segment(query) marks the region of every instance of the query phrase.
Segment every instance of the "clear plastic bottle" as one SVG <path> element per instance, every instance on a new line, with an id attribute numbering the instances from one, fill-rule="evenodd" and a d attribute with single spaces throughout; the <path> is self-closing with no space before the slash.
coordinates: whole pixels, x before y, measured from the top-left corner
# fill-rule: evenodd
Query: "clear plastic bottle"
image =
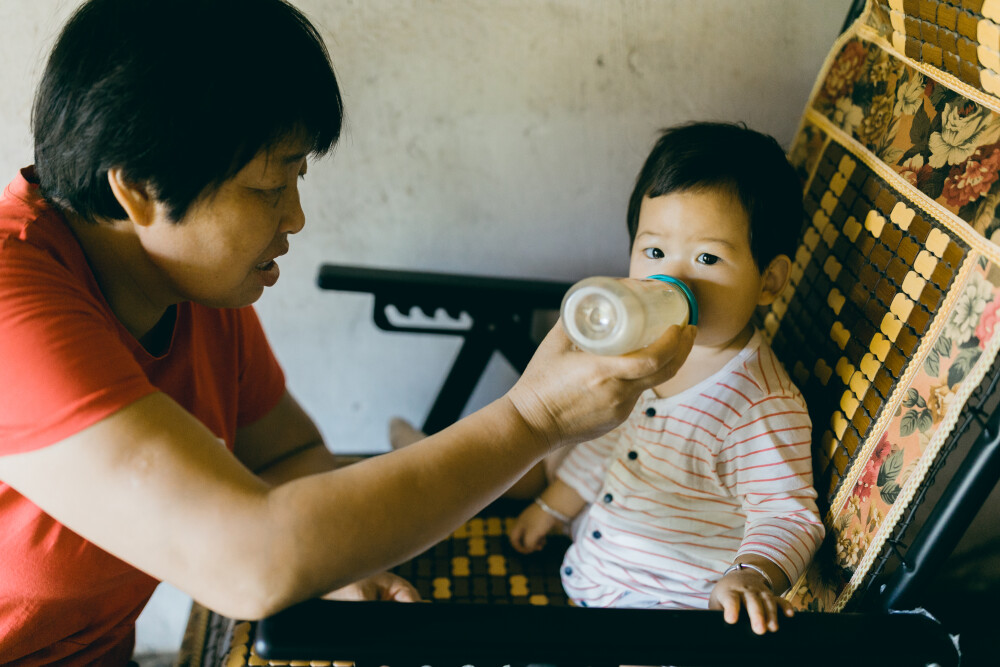
<path id="1" fill-rule="evenodd" d="M 593 277 L 584 279 L 572 286 L 562 301 L 561 314 L 563 325 L 570 339 L 580 348 L 588 352 L 604 355 L 620 355 L 645 347 L 660 337 L 670 325 L 688 323 L 697 324 L 698 316 L 697 303 L 690 289 L 681 281 L 670 276 L 654 275 L 644 279 Z"/>

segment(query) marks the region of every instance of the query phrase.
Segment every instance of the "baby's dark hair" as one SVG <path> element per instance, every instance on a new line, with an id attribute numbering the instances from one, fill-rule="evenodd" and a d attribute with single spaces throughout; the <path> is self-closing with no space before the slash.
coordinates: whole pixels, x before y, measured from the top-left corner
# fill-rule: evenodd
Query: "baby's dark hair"
<path id="1" fill-rule="evenodd" d="M 730 193 L 741 203 L 749 218 L 749 245 L 758 269 L 763 270 L 780 253 L 793 258 L 803 218 L 801 181 L 775 139 L 740 124 L 707 122 L 693 122 L 664 130 L 641 170 L 629 201 L 627 220 L 631 246 L 637 233 L 642 200 L 678 192 L 718 189 Z"/>
<path id="2" fill-rule="evenodd" d="M 87 0 L 66 24 L 51 54 L 35 98 L 32 122 L 35 144 L 35 166 L 43 195 L 50 201 L 91 221 L 126 217 L 108 183 L 108 170 L 119 167 L 128 181 L 145 184 L 167 207 L 172 218 L 178 221 L 197 198 L 212 191 L 248 163 L 258 152 L 275 147 L 282 140 L 302 138 L 315 156 L 331 150 L 340 135 L 343 114 L 341 95 L 326 47 L 315 27 L 296 9 L 283 0 Z"/>

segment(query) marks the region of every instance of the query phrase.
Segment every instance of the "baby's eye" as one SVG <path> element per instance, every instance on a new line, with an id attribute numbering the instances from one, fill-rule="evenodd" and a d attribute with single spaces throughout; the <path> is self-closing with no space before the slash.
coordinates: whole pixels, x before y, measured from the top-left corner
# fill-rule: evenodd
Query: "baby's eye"
<path id="1" fill-rule="evenodd" d="M 650 259 L 660 259 L 664 257 L 663 251 L 658 248 L 652 247 L 642 250 L 645 256 Z"/>
<path id="2" fill-rule="evenodd" d="M 717 256 L 707 253 L 701 253 L 697 258 L 698 263 L 708 265 L 712 265 L 718 262 L 720 260 Z"/>

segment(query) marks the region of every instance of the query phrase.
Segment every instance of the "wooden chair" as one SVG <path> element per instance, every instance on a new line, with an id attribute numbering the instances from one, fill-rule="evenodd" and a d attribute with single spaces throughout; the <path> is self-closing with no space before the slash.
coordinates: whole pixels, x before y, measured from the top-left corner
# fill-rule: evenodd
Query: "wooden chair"
<path id="1" fill-rule="evenodd" d="M 806 211 L 790 287 L 759 319 L 759 325 L 807 399 L 814 427 L 814 473 L 828 535 L 813 563 L 786 595 L 802 612 L 782 623 L 781 632 L 757 638 L 745 623 L 727 627 L 718 613 L 580 609 L 567 606 L 556 571 L 566 541 L 552 540 L 544 552 L 524 559 L 509 549 L 503 534 L 519 507 L 498 502 L 445 542 L 397 570 L 414 580 L 433 604 L 307 602 L 254 625 L 206 616 L 227 639 L 226 664 L 285 664 L 292 659 L 380 664 L 578 664 L 771 665 L 779 660 L 811 664 L 954 665 L 959 656 L 944 626 L 918 611 L 926 585 L 953 549 L 1000 476 L 1000 359 L 1000 246 L 1000 23 L 1000 3 L 977 0 L 869 0 L 833 46 L 803 115 L 790 157 L 802 177 Z M 456 289 L 470 278 L 368 271 L 366 291 L 376 293 L 376 318 L 400 294 L 399 307 L 474 313 L 465 340 L 479 358 L 497 348 L 521 365 L 531 354 L 525 324 L 535 310 L 556 308 L 566 285 L 489 280 L 463 296 Z M 431 432 L 457 416 L 472 386 L 477 373 L 447 387 L 426 426 Z M 321 287 L 359 290 L 351 267 L 323 267 Z M 475 341 L 484 332 L 497 331 L 500 303 L 509 309 L 503 333 Z M 484 298 L 492 304 L 486 313 L 474 311 Z"/>

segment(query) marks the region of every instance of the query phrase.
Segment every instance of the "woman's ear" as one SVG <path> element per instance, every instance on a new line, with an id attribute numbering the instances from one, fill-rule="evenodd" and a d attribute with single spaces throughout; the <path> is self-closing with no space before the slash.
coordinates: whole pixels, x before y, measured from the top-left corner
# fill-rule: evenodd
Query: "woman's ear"
<path id="1" fill-rule="evenodd" d="M 759 299 L 758 305 L 769 305 L 780 295 L 788 283 L 790 275 L 791 261 L 788 256 L 781 254 L 773 258 L 762 274 L 762 287 Z"/>
<path id="2" fill-rule="evenodd" d="M 116 167 L 108 170 L 108 181 L 113 194 L 124 210 L 128 218 L 134 223 L 141 226 L 150 226 L 154 220 L 156 212 L 156 202 L 146 186 L 127 180 L 121 168 Z"/>

